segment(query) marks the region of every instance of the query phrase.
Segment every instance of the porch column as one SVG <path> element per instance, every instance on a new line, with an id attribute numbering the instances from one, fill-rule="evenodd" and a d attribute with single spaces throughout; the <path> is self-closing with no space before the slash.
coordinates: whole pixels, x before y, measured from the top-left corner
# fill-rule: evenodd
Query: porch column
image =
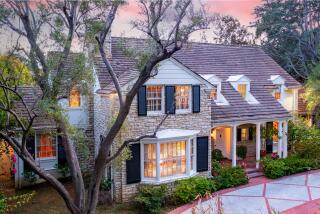
<path id="1" fill-rule="evenodd" d="M 283 132 L 283 128 L 282 127 L 283 121 L 278 121 L 278 149 L 277 147 L 278 151 L 278 154 L 279 158 L 282 158 L 282 144 L 283 138 L 282 140 L 283 135 L 282 137 Z"/>
<path id="2" fill-rule="evenodd" d="M 288 121 L 284 121 L 283 125 L 284 123 L 283 138 L 283 158 L 287 158 L 288 155 L 288 151 L 287 153 L 288 147 L 287 149 L 288 145 L 287 143 L 288 135 Z"/>
<path id="3" fill-rule="evenodd" d="M 256 164 L 256 168 L 259 168 L 260 155 L 261 147 L 261 130 L 260 132 L 261 125 L 262 124 L 258 123 L 256 125 L 256 162 L 257 160 Z"/>
<path id="4" fill-rule="evenodd" d="M 236 165 L 236 150 L 237 134 L 237 125 L 235 125 L 233 126 L 232 139 L 232 166 L 235 167 Z"/>

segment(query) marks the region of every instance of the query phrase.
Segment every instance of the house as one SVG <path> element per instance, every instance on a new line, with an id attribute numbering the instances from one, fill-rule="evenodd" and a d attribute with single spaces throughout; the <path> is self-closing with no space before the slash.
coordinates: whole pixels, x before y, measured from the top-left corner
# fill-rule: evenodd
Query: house
<path id="1" fill-rule="evenodd" d="M 292 115 L 298 110 L 298 90 L 301 85 L 288 74 L 258 47 L 244 46 L 221 45 L 206 43 L 192 43 L 168 59 L 160 63 L 155 72 L 154 76 L 148 80 L 140 90 L 133 102 L 120 141 L 126 139 L 152 133 L 165 115 L 169 114 L 160 129 L 156 134 L 156 138 L 142 140 L 138 143 L 130 144 L 131 158 L 121 162 L 120 166 L 113 165 L 107 167 L 106 175 L 113 180 L 113 193 L 115 200 L 125 202 L 130 201 L 137 192 L 137 187 L 141 184 L 155 185 L 166 184 L 171 188 L 176 180 L 196 176 L 211 177 L 211 154 L 214 149 L 220 149 L 224 156 L 231 160 L 233 166 L 237 166 L 236 145 L 243 145 L 247 147 L 249 156 L 256 161 L 260 161 L 261 151 L 275 152 L 281 157 L 287 157 L 287 137 L 288 121 L 292 119 Z M 96 80 L 91 97 L 81 96 L 81 91 L 75 89 L 70 92 L 70 96 L 62 102 L 66 109 L 72 124 L 79 126 L 87 132 L 92 156 L 96 154 L 100 143 L 117 109 L 117 98 L 111 79 L 101 59 L 98 55 L 94 60 L 93 70 Z M 124 55 L 120 46 L 121 44 L 133 49 L 142 49 L 147 48 L 146 40 L 140 39 L 112 37 L 105 47 L 124 93 L 130 88 L 138 74 L 134 61 Z M 34 139 L 40 165 L 48 168 L 48 170 L 56 170 L 55 164 L 59 162 L 59 138 L 51 142 L 46 135 L 40 135 Z M 18 160 L 19 173 L 16 179 L 18 184 L 23 177 L 23 163 Z M 115 151 L 117 145 L 116 141 L 111 152 Z M 275 127 L 278 134 L 273 133 Z"/>

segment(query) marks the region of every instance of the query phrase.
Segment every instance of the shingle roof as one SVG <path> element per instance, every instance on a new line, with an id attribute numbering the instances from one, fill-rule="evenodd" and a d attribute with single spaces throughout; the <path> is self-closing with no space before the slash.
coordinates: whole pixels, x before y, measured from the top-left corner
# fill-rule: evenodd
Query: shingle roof
<path id="1" fill-rule="evenodd" d="M 173 55 L 176 60 L 197 74 L 213 74 L 222 80 L 222 93 L 231 105 L 218 106 L 213 101 L 212 106 L 212 123 L 233 122 L 233 121 L 277 118 L 286 118 L 290 117 L 289 112 L 282 107 L 268 91 L 275 87 L 270 79 L 270 75 L 279 75 L 285 79 L 285 84 L 287 88 L 300 87 L 300 84 L 294 79 L 273 60 L 259 47 L 245 46 L 222 45 L 207 43 L 191 43 Z M 120 83 L 123 85 L 136 76 L 138 72 L 133 61 L 125 57 L 118 45 L 124 38 L 112 37 L 112 63 L 116 72 L 120 79 Z M 226 80 L 233 75 L 244 75 L 250 79 L 251 83 L 251 92 L 260 104 L 248 104 L 232 86 Z M 113 88 L 112 82 L 101 60 L 97 57 L 95 62 L 98 72 L 99 81 L 102 88 L 109 90 Z M 142 39 L 125 38 L 125 44 L 131 48 L 138 49 L 146 48 L 146 41 Z"/>

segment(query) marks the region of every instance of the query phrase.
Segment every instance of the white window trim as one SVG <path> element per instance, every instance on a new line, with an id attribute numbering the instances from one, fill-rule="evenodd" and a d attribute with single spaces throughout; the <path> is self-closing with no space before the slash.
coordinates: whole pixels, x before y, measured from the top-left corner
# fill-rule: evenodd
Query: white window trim
<path id="1" fill-rule="evenodd" d="M 169 182 L 180 179 L 187 178 L 194 176 L 199 173 L 196 172 L 197 152 L 196 154 L 197 149 L 196 136 L 193 136 L 189 137 L 176 138 L 168 139 L 150 139 L 147 141 L 141 141 L 140 144 L 140 150 L 141 178 L 141 183 L 152 184 L 159 184 Z M 175 142 L 176 141 L 186 141 L 186 173 L 182 175 L 178 175 L 163 177 L 160 176 L 160 144 L 167 143 Z M 144 145 L 147 144 L 156 144 L 156 177 L 154 178 L 148 178 L 144 177 Z M 191 150 L 190 145 L 191 139 L 193 139 L 195 143 L 195 152 L 194 157 L 195 161 L 193 163 L 193 169 L 195 170 L 191 170 Z"/>
<path id="2" fill-rule="evenodd" d="M 159 111 L 148 111 L 147 109 L 147 116 L 156 116 L 163 115 L 165 112 L 165 87 L 162 85 L 146 85 L 146 89 L 147 91 L 147 87 L 154 86 L 161 86 L 161 110 Z"/>
<path id="3" fill-rule="evenodd" d="M 183 85 L 175 85 L 175 87 L 180 86 L 189 86 L 190 91 L 189 92 L 188 107 L 188 109 L 176 109 L 176 114 L 187 114 L 192 112 L 192 85 L 185 85 L 181 84 Z M 175 96 L 175 102 L 176 100 L 176 94 Z"/>

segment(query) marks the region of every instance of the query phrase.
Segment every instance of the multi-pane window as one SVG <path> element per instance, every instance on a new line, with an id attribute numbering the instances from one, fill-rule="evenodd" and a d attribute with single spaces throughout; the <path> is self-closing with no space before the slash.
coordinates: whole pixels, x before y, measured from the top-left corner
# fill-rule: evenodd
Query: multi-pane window
<path id="1" fill-rule="evenodd" d="M 213 87 L 210 93 L 210 98 L 214 100 L 217 100 L 217 87 Z"/>
<path id="2" fill-rule="evenodd" d="M 247 85 L 245 84 L 238 84 L 238 88 L 237 86 L 238 92 L 239 92 L 241 96 L 245 98 L 246 97 L 247 89 Z"/>
<path id="3" fill-rule="evenodd" d="M 160 144 L 160 177 L 164 177 L 176 175 L 181 175 L 186 173 L 186 141 L 177 141 L 179 142 L 166 143 Z"/>
<path id="4" fill-rule="evenodd" d="M 80 89 L 77 87 L 73 87 L 70 92 L 69 97 L 69 107 L 73 108 L 77 108 L 80 107 L 81 102 L 81 98 Z"/>
<path id="5" fill-rule="evenodd" d="M 38 138 L 37 145 L 37 157 L 40 158 L 51 158 L 56 157 L 56 140 L 49 134 L 40 134 Z"/>
<path id="6" fill-rule="evenodd" d="M 146 94 L 147 100 L 147 111 L 152 112 L 160 112 L 162 109 L 162 86 L 147 86 Z"/>
<path id="7" fill-rule="evenodd" d="M 281 96 L 281 85 L 277 85 L 277 89 L 276 87 L 274 95 L 276 100 L 280 100 Z"/>
<path id="8" fill-rule="evenodd" d="M 241 131 L 241 141 L 245 141 L 248 140 L 248 129 L 246 128 L 242 128 Z"/>
<path id="9" fill-rule="evenodd" d="M 190 104 L 190 95 L 191 87 L 189 86 L 176 86 L 176 109 L 179 110 L 189 110 Z"/>
<path id="10" fill-rule="evenodd" d="M 152 178 L 156 177 L 156 144 L 145 144 L 144 147 L 144 177 L 147 177 Z"/>

